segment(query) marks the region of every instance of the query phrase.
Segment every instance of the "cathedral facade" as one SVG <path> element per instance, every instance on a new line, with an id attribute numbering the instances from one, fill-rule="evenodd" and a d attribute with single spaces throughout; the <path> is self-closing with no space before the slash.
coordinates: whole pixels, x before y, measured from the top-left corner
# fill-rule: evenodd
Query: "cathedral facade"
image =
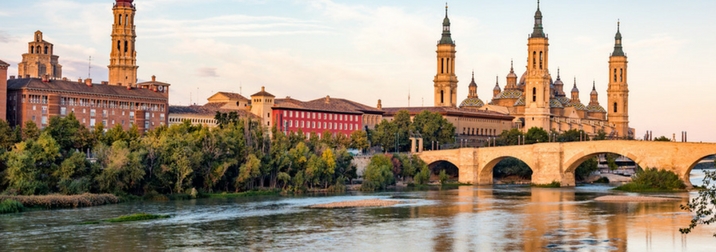
<path id="1" fill-rule="evenodd" d="M 549 131 L 563 132 L 569 130 L 582 130 L 591 135 L 595 135 L 602 132 L 613 138 L 634 138 L 634 129 L 629 128 L 628 109 L 627 58 L 622 49 L 621 34 L 617 26 L 614 49 L 609 60 L 608 109 L 599 104 L 597 91 L 593 82 L 589 101 L 585 104 L 581 101 L 575 77 L 569 98 L 564 91 L 564 84 L 558 69 L 556 79 L 553 79 L 549 70 L 549 39 L 545 34 L 542 21 L 543 17 L 538 5 L 534 18 L 533 30 L 528 39 L 526 71 L 518 78 L 512 63 L 503 90 L 497 82 L 493 90 L 493 96 L 490 102 L 484 103 L 477 95 L 477 86 L 474 80 L 474 73 L 468 96 L 460 105 L 460 109 L 496 111 L 514 116 L 515 124 L 524 132 L 531 128 L 536 127 Z M 440 68 L 443 57 L 452 56 L 454 65 L 454 43 L 452 47 L 452 54 L 447 54 L 441 48 L 445 35 L 444 29 L 443 38 L 438 45 L 439 70 L 435 80 L 436 106 L 449 106 L 453 104 L 438 103 L 437 97 L 441 97 L 449 86 L 447 81 L 437 82 L 445 79 L 440 77 L 445 75 Z M 449 25 L 450 21 L 443 21 Z"/>

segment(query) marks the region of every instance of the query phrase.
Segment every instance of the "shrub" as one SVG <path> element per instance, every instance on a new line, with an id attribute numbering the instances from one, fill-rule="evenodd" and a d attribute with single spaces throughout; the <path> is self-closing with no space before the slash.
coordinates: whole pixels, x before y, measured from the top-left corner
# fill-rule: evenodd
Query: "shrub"
<path id="1" fill-rule="evenodd" d="M 431 173 L 429 168 L 427 166 L 423 166 L 419 172 L 415 175 L 414 180 L 415 184 L 421 185 L 423 184 L 427 184 L 429 181 Z"/>
<path id="2" fill-rule="evenodd" d="M 439 180 L 441 184 L 445 184 L 447 181 L 449 177 L 446 172 L 445 170 L 441 170 L 439 174 Z"/>
<path id="3" fill-rule="evenodd" d="M 27 196 L 0 196 L 0 200 L 5 201 L 10 200 L 14 200 L 19 202 L 26 207 L 39 207 L 48 209 L 63 208 L 70 208 L 85 207 L 119 203 L 119 199 L 115 195 L 109 194 L 83 194 L 81 195 L 49 195 Z"/>
<path id="4" fill-rule="evenodd" d="M 1 202 L 0 203 L 0 214 L 13 213 L 23 212 L 24 208 L 23 204 L 15 200 L 8 199 Z"/>
<path id="5" fill-rule="evenodd" d="M 366 168 L 364 174 L 364 180 L 361 189 L 370 191 L 378 189 L 384 189 L 389 185 L 395 183 L 394 175 L 392 171 L 393 165 L 391 161 L 387 156 L 383 155 L 376 155 L 371 158 L 370 164 Z"/>
<path id="6" fill-rule="evenodd" d="M 655 168 L 648 168 L 644 170 L 637 171 L 631 182 L 615 188 L 615 190 L 630 191 L 674 191 L 683 190 L 687 187 L 682 180 L 674 172 L 665 170 L 659 170 Z"/>

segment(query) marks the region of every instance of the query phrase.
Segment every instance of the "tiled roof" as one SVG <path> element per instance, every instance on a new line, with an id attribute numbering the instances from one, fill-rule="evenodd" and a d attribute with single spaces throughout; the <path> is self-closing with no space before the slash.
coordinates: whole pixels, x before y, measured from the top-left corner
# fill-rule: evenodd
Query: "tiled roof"
<path id="1" fill-rule="evenodd" d="M 511 120 L 515 117 L 508 115 L 492 111 L 480 110 L 464 109 L 449 107 L 397 107 L 385 108 L 384 106 L 383 111 L 385 111 L 384 116 L 394 116 L 398 112 L 402 110 L 406 110 L 412 115 L 416 115 L 424 111 L 427 111 L 435 113 L 439 113 L 442 115 L 447 115 L 460 116 L 482 118 L 486 118 L 507 120 Z"/>
<path id="2" fill-rule="evenodd" d="M 1 60 L 0 61 L 0 66 L 5 66 L 5 67 L 9 66 L 9 64 Z"/>
<path id="3" fill-rule="evenodd" d="M 208 115 L 212 116 L 215 115 L 217 111 L 223 113 L 237 112 L 240 117 L 257 117 L 245 110 L 240 110 L 224 109 L 220 108 L 225 104 L 223 103 L 208 103 L 202 106 L 197 105 L 185 106 L 173 105 L 169 106 L 169 114 L 185 114 Z"/>
<path id="4" fill-rule="evenodd" d="M 325 111 L 345 113 L 358 113 L 381 114 L 383 113 L 383 111 L 360 103 L 345 99 L 325 97 L 327 98 L 321 98 L 305 102 L 290 98 L 274 99 L 275 103 L 274 108 L 285 108 L 318 111 Z"/>
<path id="5" fill-rule="evenodd" d="M 229 98 L 229 99 L 236 100 L 248 100 L 248 99 L 237 93 L 227 92 L 219 92 L 216 94 L 220 94 L 225 96 Z"/>
<path id="6" fill-rule="evenodd" d="M 120 96 L 130 98 L 139 98 L 159 99 L 168 100 L 162 93 L 158 93 L 148 89 L 139 89 L 135 88 L 129 89 L 123 86 L 99 84 L 94 84 L 90 87 L 83 83 L 79 83 L 75 81 L 51 80 L 48 82 L 44 82 L 38 78 L 24 78 L 20 79 L 14 79 L 8 80 L 8 90 L 33 89 L 47 91 L 60 91 L 80 93 L 96 95 L 103 95 Z"/>
<path id="7" fill-rule="evenodd" d="M 461 102 L 460 106 L 459 106 L 460 108 L 469 107 L 475 107 L 479 108 L 483 106 L 484 106 L 484 102 L 480 99 L 475 97 L 473 98 L 467 98 Z"/>

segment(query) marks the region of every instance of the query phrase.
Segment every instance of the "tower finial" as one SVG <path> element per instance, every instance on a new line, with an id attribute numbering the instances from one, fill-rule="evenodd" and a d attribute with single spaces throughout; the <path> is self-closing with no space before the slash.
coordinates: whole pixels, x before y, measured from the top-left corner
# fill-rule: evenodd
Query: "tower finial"
<path id="1" fill-rule="evenodd" d="M 474 68 L 472 71 L 472 78 L 474 81 Z"/>
<path id="2" fill-rule="evenodd" d="M 558 66 L 557 78 L 559 79 L 560 77 L 560 69 Z"/>
<path id="3" fill-rule="evenodd" d="M 511 71 L 513 71 L 513 59 L 511 59 Z"/>
<path id="4" fill-rule="evenodd" d="M 596 90 L 595 85 L 595 80 L 593 80 L 593 91 L 595 91 Z"/>

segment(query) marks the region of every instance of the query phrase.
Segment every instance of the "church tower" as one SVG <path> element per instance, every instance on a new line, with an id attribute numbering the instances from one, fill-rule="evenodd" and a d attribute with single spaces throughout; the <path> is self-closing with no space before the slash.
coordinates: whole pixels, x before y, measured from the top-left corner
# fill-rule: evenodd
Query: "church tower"
<path id="1" fill-rule="evenodd" d="M 455 44 L 451 37 L 450 28 L 450 22 L 448 16 L 448 8 L 446 5 L 445 16 L 443 23 L 442 36 L 437 45 L 437 73 L 434 79 L 434 89 L 435 95 L 434 102 L 434 106 L 439 107 L 456 107 L 457 101 L 457 85 L 458 81 L 454 71 L 455 61 Z"/>
<path id="2" fill-rule="evenodd" d="M 528 52 L 527 73 L 524 93 L 525 97 L 525 131 L 533 127 L 537 127 L 549 131 L 550 127 L 550 80 L 548 68 L 548 39 L 543 29 L 542 20 L 542 14 L 539 8 L 539 0 L 537 10 L 534 17 L 535 21 L 533 31 L 528 40 Z"/>
<path id="3" fill-rule="evenodd" d="M 137 81 L 137 72 L 135 44 L 136 35 L 135 31 L 134 20 L 136 10 L 132 0 L 117 0 L 113 8 L 114 18 L 114 23 L 112 27 L 112 32 L 111 36 L 112 40 L 109 69 L 109 85 L 119 85 L 132 87 L 136 85 Z"/>
<path id="4" fill-rule="evenodd" d="M 615 38 L 615 43 L 614 50 L 611 55 L 609 61 L 609 82 L 607 91 L 608 99 L 608 120 L 609 124 L 614 126 L 617 132 L 614 134 L 620 138 L 630 138 L 628 112 L 628 93 L 629 93 L 627 81 L 627 57 L 622 48 L 622 36 L 620 32 L 620 23 L 618 22 L 617 32 Z"/>

